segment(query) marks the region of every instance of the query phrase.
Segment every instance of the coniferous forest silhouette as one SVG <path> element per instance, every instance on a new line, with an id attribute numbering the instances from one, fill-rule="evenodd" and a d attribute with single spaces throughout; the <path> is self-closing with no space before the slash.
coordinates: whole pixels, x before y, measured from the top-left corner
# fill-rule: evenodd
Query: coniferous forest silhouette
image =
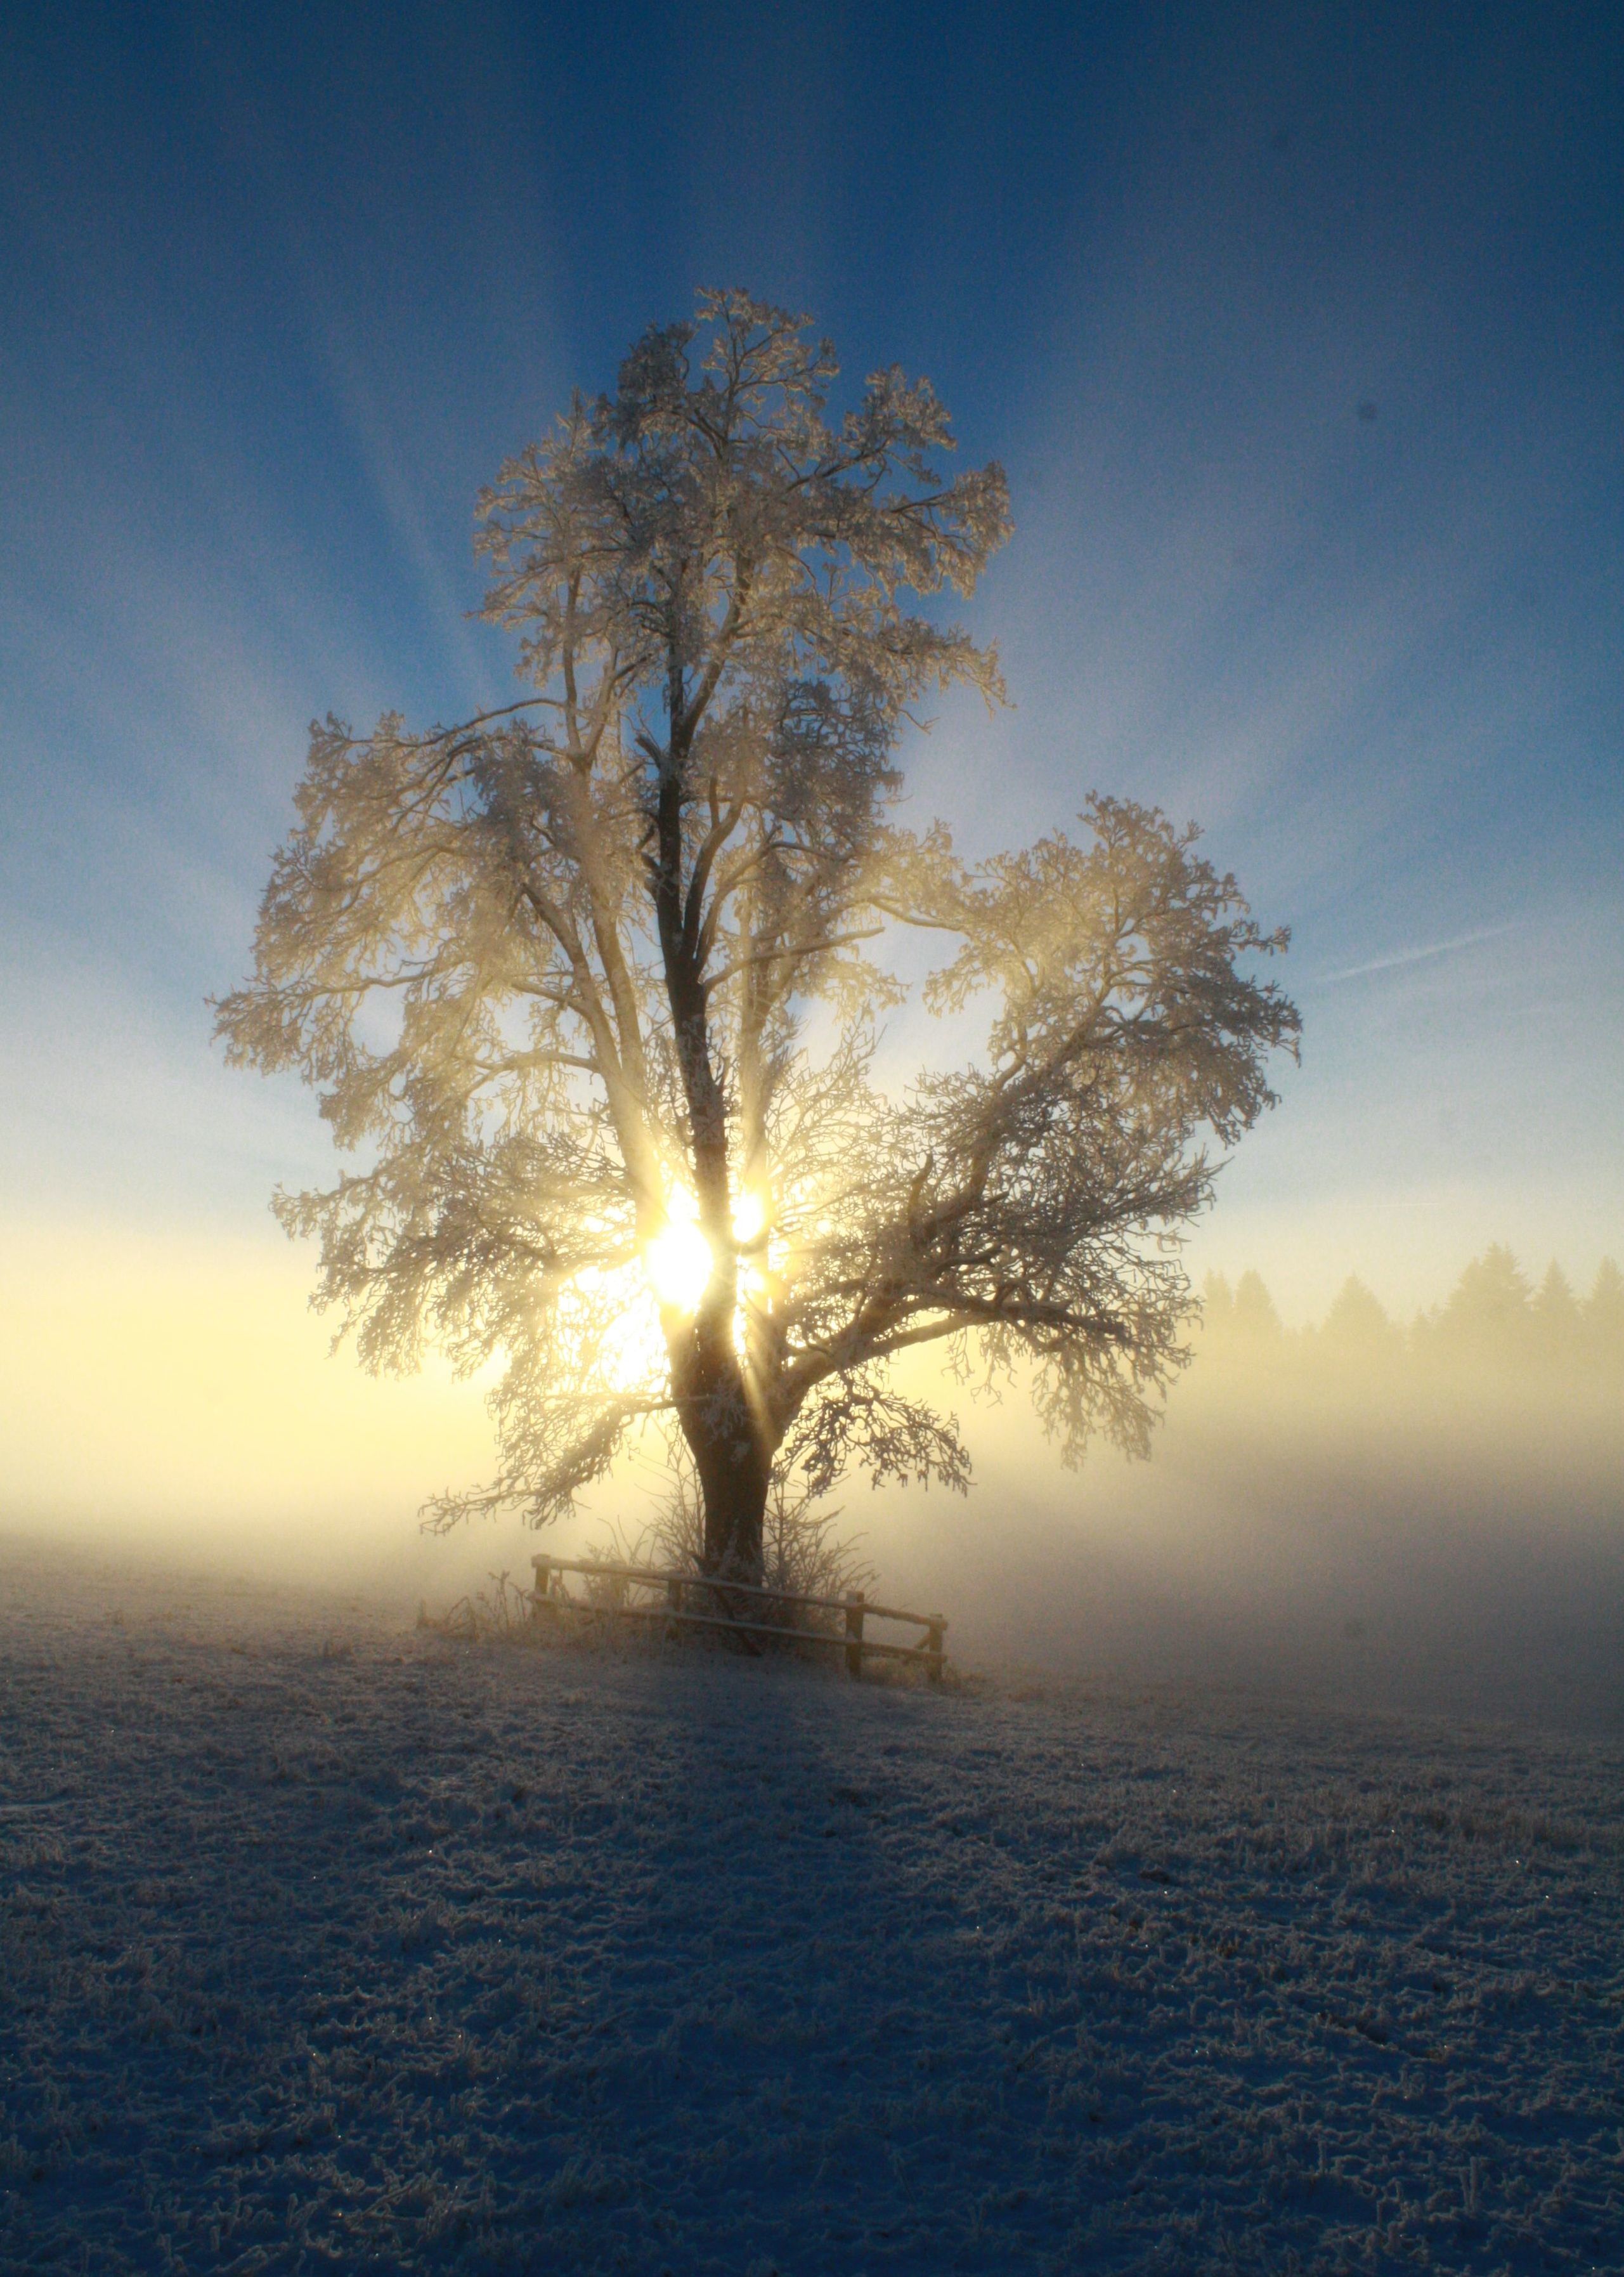
<path id="1" fill-rule="evenodd" d="M 1615 1400 L 1624 1382 L 1624 1274 L 1613 1258 L 1603 1258 L 1587 1291 L 1580 1292 L 1554 1259 L 1537 1283 L 1507 1245 L 1494 1243 L 1465 1267 L 1445 1300 L 1407 1319 L 1391 1314 L 1359 1276 L 1348 1276 L 1322 1321 L 1293 1331 L 1284 1324 L 1262 1276 L 1248 1270 L 1234 1283 L 1220 1274 L 1208 1276 L 1195 1352 L 1207 1365 L 1273 1379 L 1283 1390 L 1319 1381 L 1324 1388 L 1343 1382 L 1366 1398 L 1391 1377 L 1390 1390 L 1452 1401 L 1522 1395 L 1538 1404 L 1565 1398 L 1582 1404 Z"/>

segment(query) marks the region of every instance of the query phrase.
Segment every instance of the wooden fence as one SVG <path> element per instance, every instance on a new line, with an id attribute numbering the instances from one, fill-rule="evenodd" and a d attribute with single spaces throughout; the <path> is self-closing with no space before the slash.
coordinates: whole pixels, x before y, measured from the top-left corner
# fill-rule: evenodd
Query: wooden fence
<path id="1" fill-rule="evenodd" d="M 828 1647 L 843 1652 L 848 1675 L 861 1677 L 864 1656 L 892 1658 L 922 1666 L 930 1683 L 941 1682 L 947 1623 L 939 1614 L 927 1616 L 871 1603 L 861 1591 L 836 1598 L 811 1595 L 670 1571 L 609 1562 L 563 1559 L 539 1554 L 531 1558 L 535 1578 L 531 1601 L 533 1618 L 538 1620 L 566 1615 L 660 1622 L 672 1636 L 684 1626 L 718 1630 L 754 1641 L 757 1637 Z M 843 1627 L 836 1633 L 746 1617 L 757 1608 L 813 1609 L 843 1615 Z M 565 1574 L 623 1585 L 618 1599 L 574 1597 L 568 1592 Z M 906 1645 L 869 1634 L 869 1622 L 910 1625 L 924 1632 L 916 1642 Z M 655 1593 L 656 1603 L 630 1601 L 633 1588 Z"/>

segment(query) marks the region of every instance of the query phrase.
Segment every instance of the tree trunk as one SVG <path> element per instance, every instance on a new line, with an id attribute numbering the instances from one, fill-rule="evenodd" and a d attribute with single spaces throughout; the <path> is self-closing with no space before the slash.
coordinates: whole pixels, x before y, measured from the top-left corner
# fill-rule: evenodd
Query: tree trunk
<path id="1" fill-rule="evenodd" d="M 763 1519 L 777 1443 L 750 1399 L 725 1306 L 730 1292 L 724 1287 L 721 1303 L 710 1293 L 698 1313 L 669 1344 L 677 1418 L 694 1459 L 702 1491 L 704 1522 L 703 1571 L 759 1587 L 763 1573 Z"/>
<path id="2" fill-rule="evenodd" d="M 763 1522 L 771 1469 L 770 1457 L 752 1440 L 740 1451 L 739 1443 L 730 1439 L 720 1444 L 694 1449 L 703 1497 L 704 1533 L 703 1567 L 706 1573 L 760 1587 L 763 1579 Z"/>

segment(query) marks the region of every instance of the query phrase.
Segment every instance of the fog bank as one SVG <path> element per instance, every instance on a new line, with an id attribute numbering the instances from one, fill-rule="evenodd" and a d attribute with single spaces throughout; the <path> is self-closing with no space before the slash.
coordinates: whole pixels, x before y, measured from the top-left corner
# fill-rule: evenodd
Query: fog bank
<path id="1" fill-rule="evenodd" d="M 1624 1289 L 1608 1266 L 1585 1300 L 1549 1275 L 1537 1291 L 1502 1250 L 1469 1267 L 1447 1304 L 1405 1327 L 1387 1320 L 1367 1291 L 1351 1283 L 1323 1324 L 1295 1334 L 1284 1329 L 1256 1278 L 1209 1287 L 1206 1321 L 1148 1465 L 1100 1453 L 1069 1477 L 1044 1459 L 1013 1405 L 994 1412 L 981 1431 L 980 1485 L 968 1504 L 912 1495 L 884 1566 L 888 1582 L 939 1600 L 963 1653 L 1060 1675 L 1161 1682 L 1189 1678 L 1310 1691 L 1352 1703 L 1514 1715 L 1599 1728 L 1624 1723 Z"/>
<path id="2" fill-rule="evenodd" d="M 1612 1268 L 1578 1294 L 1548 1274 L 1537 1289 L 1503 1250 L 1471 1265 L 1446 1302 L 1409 1323 L 1394 1322 L 1355 1283 L 1314 1327 L 1286 1329 L 1256 1276 L 1210 1284 L 1190 1367 L 1173 1387 L 1149 1464 L 1097 1449 L 1080 1473 L 1063 1470 L 1016 1390 L 1000 1404 L 961 1403 L 977 1480 L 968 1499 L 847 1483 L 838 1500 L 889 1599 L 945 1615 L 961 1662 L 1081 1681 L 1241 1684 L 1369 1704 L 1522 1717 L 1592 1729 L 1624 1725 L 1624 1283 Z M 482 1472 L 490 1452 L 481 1390 L 444 1375 L 379 1382 L 326 1351 L 327 1331 L 305 1308 L 304 1258 L 278 1245 L 233 1254 L 40 1245 L 8 1291 L 0 1532 L 49 1542 L 96 1573 L 120 1561 L 356 1593 L 408 1618 L 421 1598 L 441 1608 L 501 1571 L 526 1579 L 535 1549 L 589 1546 L 611 1518 L 634 1534 L 656 1486 L 649 1470 L 623 1471 L 571 1527 L 539 1538 L 512 1520 L 425 1537 L 415 1515 L 426 1493 Z"/>

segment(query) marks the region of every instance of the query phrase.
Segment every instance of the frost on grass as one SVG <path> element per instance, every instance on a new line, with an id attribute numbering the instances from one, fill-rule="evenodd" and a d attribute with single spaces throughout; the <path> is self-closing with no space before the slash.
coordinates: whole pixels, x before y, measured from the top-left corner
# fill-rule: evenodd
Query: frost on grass
<path id="1" fill-rule="evenodd" d="M 1439 1725 L 1325 1717 L 1222 1696 L 943 1694 L 856 1687 L 795 1665 L 466 1649 L 370 1619 L 274 1600 L 60 1588 L 13 1571 L 0 1621 L 0 2266 L 7 2268 L 803 2271 L 1586 2270 L 1616 2266 L 1624 2222 L 1620 1745 Z"/>

